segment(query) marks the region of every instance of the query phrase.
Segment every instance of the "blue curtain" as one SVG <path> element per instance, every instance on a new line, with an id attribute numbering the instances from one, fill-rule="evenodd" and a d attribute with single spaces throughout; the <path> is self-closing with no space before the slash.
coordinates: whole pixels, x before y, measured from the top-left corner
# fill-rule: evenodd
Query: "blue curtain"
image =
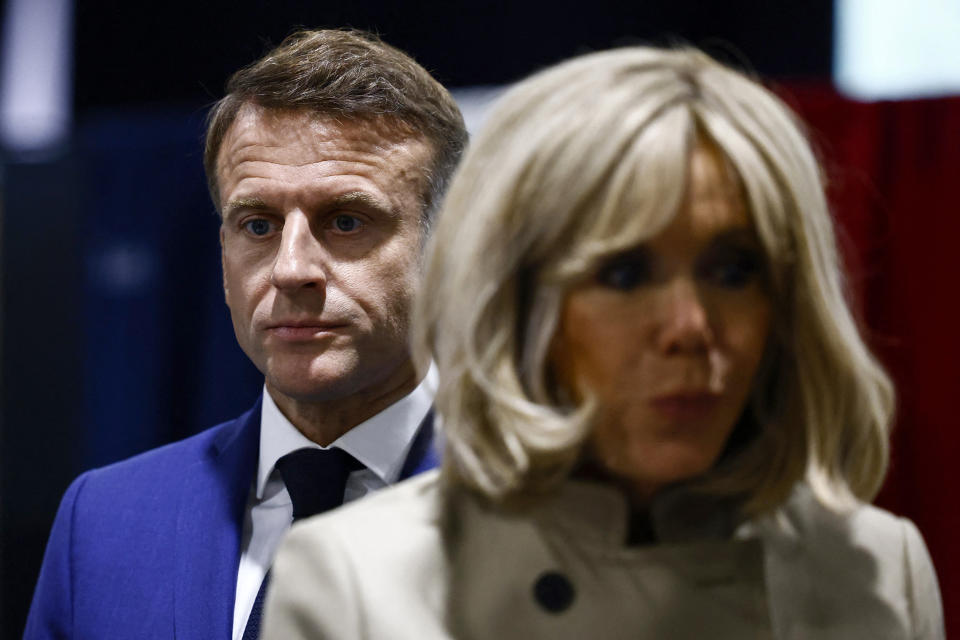
<path id="1" fill-rule="evenodd" d="M 191 434 L 241 413 L 253 403 L 263 379 L 237 346 L 223 299 L 218 236 L 219 221 L 207 192 L 202 165 L 203 113 L 105 113 L 85 121 L 77 139 L 81 192 L 79 237 L 83 266 L 83 426 L 80 468 L 102 465 Z"/>

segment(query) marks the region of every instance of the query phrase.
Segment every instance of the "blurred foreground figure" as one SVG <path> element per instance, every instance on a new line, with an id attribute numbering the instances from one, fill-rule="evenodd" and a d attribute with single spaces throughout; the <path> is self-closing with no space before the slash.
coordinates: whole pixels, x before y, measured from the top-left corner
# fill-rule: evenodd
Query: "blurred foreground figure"
<path id="1" fill-rule="evenodd" d="M 467 139 L 462 119 L 449 93 L 409 56 L 369 35 L 344 30 L 296 33 L 261 60 L 235 74 L 210 116 L 204 159 L 212 197 L 220 215 L 224 291 L 239 344 L 265 377 L 264 392 L 248 413 L 188 439 L 78 477 L 66 493 L 52 531 L 27 625 L 26 638 L 199 639 L 256 639 L 273 553 L 292 520 L 323 511 L 437 464 L 432 449 L 431 393 L 412 364 L 408 344 L 409 312 L 420 274 L 421 251 L 433 211 Z"/>
<path id="2" fill-rule="evenodd" d="M 424 287 L 414 312 L 415 351 L 423 364 L 434 358 L 441 382 L 436 402 L 447 436 L 444 468 L 294 529 L 278 554 L 275 585 L 266 609 L 267 638 L 479 639 L 794 638 L 838 639 L 943 638 L 943 620 L 936 578 L 924 543 L 914 524 L 868 505 L 883 480 L 888 458 L 887 432 L 895 399 L 890 382 L 860 337 L 843 295 L 837 251 L 817 163 L 792 114 L 768 90 L 697 51 L 630 48 L 577 58 L 524 80 L 501 100 L 455 178 L 429 250 Z"/>

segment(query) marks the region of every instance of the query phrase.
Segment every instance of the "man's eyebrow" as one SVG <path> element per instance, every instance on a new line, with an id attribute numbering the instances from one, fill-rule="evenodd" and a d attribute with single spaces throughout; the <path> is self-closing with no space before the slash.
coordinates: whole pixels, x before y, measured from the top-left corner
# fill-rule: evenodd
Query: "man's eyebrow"
<path id="1" fill-rule="evenodd" d="M 389 204 L 363 191 L 355 191 L 340 195 L 334 198 L 331 203 L 333 207 L 348 207 L 357 205 L 375 210 L 386 214 L 392 217 L 398 217 L 398 215 Z"/>
<path id="2" fill-rule="evenodd" d="M 261 210 L 267 208 L 266 203 L 262 200 L 258 198 L 238 198 L 227 203 L 223 208 L 223 218 L 226 219 L 240 210 Z"/>
<path id="3" fill-rule="evenodd" d="M 334 198 L 328 205 L 334 208 L 360 206 L 381 212 L 391 217 L 398 217 L 398 213 L 387 203 L 366 192 L 360 191 L 355 191 L 342 194 Z M 249 210 L 264 210 L 268 208 L 267 204 L 262 199 L 253 197 L 233 199 L 223 207 L 223 218 L 226 219 L 240 211 Z"/>

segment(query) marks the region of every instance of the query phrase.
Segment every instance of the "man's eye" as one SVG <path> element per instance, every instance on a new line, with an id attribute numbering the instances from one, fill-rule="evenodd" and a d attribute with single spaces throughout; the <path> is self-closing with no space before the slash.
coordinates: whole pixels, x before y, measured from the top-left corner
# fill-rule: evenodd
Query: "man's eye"
<path id="1" fill-rule="evenodd" d="M 336 216 L 333 221 L 334 228 L 339 232 L 350 233 L 358 230 L 362 227 L 363 223 L 361 220 L 351 215 L 342 214 Z"/>
<path id="2" fill-rule="evenodd" d="M 273 229 L 273 224 L 268 220 L 260 218 L 256 218 L 247 221 L 243 223 L 244 230 L 255 236 L 264 236 L 270 233 Z"/>
<path id="3" fill-rule="evenodd" d="M 652 272 L 649 257 L 642 253 L 617 258 L 611 261 L 598 272 L 597 281 L 602 285 L 615 289 L 625 291 L 631 290 L 650 281 Z"/>

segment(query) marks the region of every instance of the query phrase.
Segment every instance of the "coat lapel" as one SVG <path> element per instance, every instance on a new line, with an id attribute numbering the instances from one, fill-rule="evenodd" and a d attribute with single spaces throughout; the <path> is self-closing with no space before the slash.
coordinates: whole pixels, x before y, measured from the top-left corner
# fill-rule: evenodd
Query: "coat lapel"
<path id="1" fill-rule="evenodd" d="M 220 430 L 214 437 L 202 459 L 187 470 L 182 479 L 176 526 L 174 616 L 176 639 L 201 640 L 229 639 L 232 635 L 233 611 L 245 504 L 255 473 L 258 458 L 261 404 L 259 399 L 252 409 Z"/>

